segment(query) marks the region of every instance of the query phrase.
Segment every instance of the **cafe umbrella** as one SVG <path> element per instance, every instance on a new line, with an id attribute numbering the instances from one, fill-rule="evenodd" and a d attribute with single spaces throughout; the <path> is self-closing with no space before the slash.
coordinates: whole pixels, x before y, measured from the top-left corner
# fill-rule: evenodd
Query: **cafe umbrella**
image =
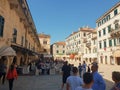
<path id="1" fill-rule="evenodd" d="M 12 47 L 8 46 L 3 46 L 5 47 L 1 47 L 0 50 L 0 57 L 3 56 L 16 56 L 16 52 L 15 51 Z"/>

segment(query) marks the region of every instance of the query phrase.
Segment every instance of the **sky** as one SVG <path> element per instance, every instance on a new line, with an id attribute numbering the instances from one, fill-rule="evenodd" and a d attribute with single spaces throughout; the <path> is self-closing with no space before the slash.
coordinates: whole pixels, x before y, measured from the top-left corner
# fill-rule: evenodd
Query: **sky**
<path id="1" fill-rule="evenodd" d="M 51 44 L 52 44 L 59 41 L 65 41 L 65 37 L 66 38 L 73 32 L 78 30 L 78 28 L 86 26 L 88 26 L 92 28 L 95 28 L 96 26 L 96 20 L 117 3 L 120 1 L 120 0 L 27 0 L 29 7 L 30 10 L 36 27 L 38 33 L 42 33 L 47 34 L 51 36 Z"/>

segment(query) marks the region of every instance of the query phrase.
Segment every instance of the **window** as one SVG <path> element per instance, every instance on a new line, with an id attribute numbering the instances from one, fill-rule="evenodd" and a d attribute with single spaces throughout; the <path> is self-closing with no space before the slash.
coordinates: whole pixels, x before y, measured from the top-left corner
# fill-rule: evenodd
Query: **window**
<path id="1" fill-rule="evenodd" d="M 108 47 L 106 45 L 106 40 L 104 40 L 104 48 Z"/>
<path id="2" fill-rule="evenodd" d="M 112 40 L 109 40 L 109 45 L 111 48 L 112 44 Z"/>
<path id="3" fill-rule="evenodd" d="M 13 43 L 16 43 L 17 37 L 17 30 L 15 28 L 13 31 Z"/>
<path id="4" fill-rule="evenodd" d="M 24 37 L 22 35 L 21 40 L 21 44 L 23 47 L 24 41 Z"/>
<path id="5" fill-rule="evenodd" d="M 103 35 L 107 34 L 106 33 L 105 27 L 103 30 Z"/>
<path id="6" fill-rule="evenodd" d="M 104 20 L 102 20 L 102 25 L 104 22 Z"/>
<path id="7" fill-rule="evenodd" d="M 120 38 L 118 38 L 118 44 L 120 44 Z"/>
<path id="8" fill-rule="evenodd" d="M 93 44 L 94 43 L 95 46 L 96 41 L 94 40 Z"/>
<path id="9" fill-rule="evenodd" d="M 30 42 L 29 44 L 29 50 L 30 48 Z"/>
<path id="10" fill-rule="evenodd" d="M 64 49 L 63 52 L 64 53 L 65 53 Z"/>
<path id="11" fill-rule="evenodd" d="M 91 35 L 89 35 L 89 38 L 91 38 Z"/>
<path id="12" fill-rule="evenodd" d="M 105 56 L 105 64 L 107 64 L 107 56 Z"/>
<path id="13" fill-rule="evenodd" d="M 57 53 L 59 53 L 58 49 L 56 52 Z"/>
<path id="14" fill-rule="evenodd" d="M 105 24 L 106 21 L 106 18 L 103 19 Z"/>
<path id="15" fill-rule="evenodd" d="M 111 32 L 111 25 L 109 25 L 108 28 L 108 33 Z"/>
<path id="16" fill-rule="evenodd" d="M 59 48 L 58 44 L 57 47 L 58 48 Z"/>
<path id="17" fill-rule="evenodd" d="M 86 33 L 84 33 L 84 38 L 86 35 Z"/>
<path id="18" fill-rule="evenodd" d="M 101 37 L 101 31 L 99 31 L 99 37 Z"/>
<path id="19" fill-rule="evenodd" d="M 110 16 L 109 14 L 106 18 L 106 21 L 110 20 Z"/>
<path id="20" fill-rule="evenodd" d="M 114 46 L 116 46 L 116 39 L 114 39 Z"/>
<path id="21" fill-rule="evenodd" d="M 4 24 L 4 19 L 1 15 L 0 17 L 0 37 L 4 37 L 3 36 Z"/>
<path id="22" fill-rule="evenodd" d="M 97 48 L 95 48 L 95 52 L 94 53 L 98 52 L 97 51 Z"/>
<path id="23" fill-rule="evenodd" d="M 100 41 L 99 43 L 99 47 L 101 50 L 102 46 L 102 43 Z"/>
<path id="24" fill-rule="evenodd" d="M 25 40 L 25 46 L 27 49 L 28 44 L 28 40 Z"/>
<path id="25" fill-rule="evenodd" d="M 91 49 L 89 49 L 89 53 L 91 53 Z"/>
<path id="26" fill-rule="evenodd" d="M 43 44 L 47 44 L 47 41 L 43 41 Z"/>
<path id="27" fill-rule="evenodd" d="M 44 48 L 44 52 L 47 52 L 46 48 L 45 50 Z M 32 49 L 33 51 L 33 48 Z"/>
<path id="28" fill-rule="evenodd" d="M 118 10 L 116 8 L 114 11 L 114 16 L 116 16 L 118 14 Z"/>
<path id="29" fill-rule="evenodd" d="M 101 22 L 98 22 L 98 28 L 101 24 Z"/>
<path id="30" fill-rule="evenodd" d="M 115 30 L 119 28 L 119 24 L 117 22 L 115 25 Z"/>
<path id="31" fill-rule="evenodd" d="M 24 3 L 23 2 L 23 0 L 19 0 L 20 4 Z"/>
<path id="32" fill-rule="evenodd" d="M 87 53 L 87 48 L 86 50 L 86 55 Z"/>

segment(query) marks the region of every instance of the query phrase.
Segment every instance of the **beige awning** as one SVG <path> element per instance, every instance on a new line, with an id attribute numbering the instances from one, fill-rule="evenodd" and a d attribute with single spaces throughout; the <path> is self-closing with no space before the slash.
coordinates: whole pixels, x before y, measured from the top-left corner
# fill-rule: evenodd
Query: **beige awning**
<path id="1" fill-rule="evenodd" d="M 120 57 L 120 50 L 116 50 L 113 54 L 114 57 Z"/>
<path id="2" fill-rule="evenodd" d="M 4 46 L 0 48 L 0 56 L 16 56 L 16 53 L 12 47 L 6 46 Z"/>

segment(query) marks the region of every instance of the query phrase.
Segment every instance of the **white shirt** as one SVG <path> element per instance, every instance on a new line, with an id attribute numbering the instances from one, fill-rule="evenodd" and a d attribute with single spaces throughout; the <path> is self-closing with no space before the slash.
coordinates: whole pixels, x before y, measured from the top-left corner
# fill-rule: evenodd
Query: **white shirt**
<path id="1" fill-rule="evenodd" d="M 79 86 L 80 87 L 78 87 L 74 90 L 93 90 L 91 88 L 89 89 L 84 88 Z"/>
<path id="2" fill-rule="evenodd" d="M 83 83 L 82 79 L 78 76 L 70 76 L 68 77 L 66 82 L 69 84 L 70 88 L 70 90 L 75 90 L 76 87 L 77 89 L 77 87 L 82 85 Z"/>

